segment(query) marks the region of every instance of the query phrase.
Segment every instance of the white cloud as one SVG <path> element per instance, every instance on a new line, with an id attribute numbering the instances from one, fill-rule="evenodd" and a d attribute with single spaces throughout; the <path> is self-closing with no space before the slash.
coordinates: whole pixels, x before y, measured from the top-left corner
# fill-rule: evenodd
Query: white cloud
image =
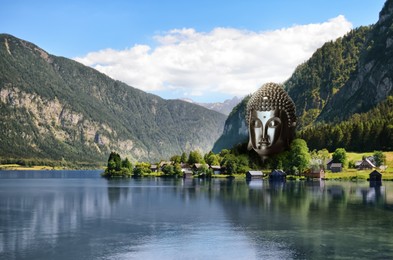
<path id="1" fill-rule="evenodd" d="M 308 59 L 316 49 L 322 46 L 326 42 L 342 36 L 352 28 L 352 24 L 341 15 L 324 23 L 303 25 L 295 25 L 291 27 L 278 30 L 257 32 L 227 28 L 216 28 L 209 32 L 198 32 L 193 29 L 176 29 L 155 37 L 158 46 L 153 49 L 146 45 L 136 45 L 131 48 L 123 50 L 106 49 L 96 52 L 89 53 L 84 57 L 74 58 L 79 62 L 92 67 L 114 78 L 145 91 L 170 90 L 187 95 L 205 96 L 213 93 L 222 93 L 241 96 L 254 92 L 258 87 L 267 82 L 282 82 L 287 79 L 298 65 Z"/>

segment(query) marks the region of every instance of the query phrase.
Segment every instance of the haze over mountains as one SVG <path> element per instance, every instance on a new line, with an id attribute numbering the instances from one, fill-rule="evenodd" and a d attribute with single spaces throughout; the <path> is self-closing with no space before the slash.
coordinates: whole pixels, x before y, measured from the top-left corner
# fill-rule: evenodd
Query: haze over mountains
<path id="1" fill-rule="evenodd" d="M 132 160 L 146 160 L 153 161 L 167 158 L 172 155 L 196 149 L 206 152 L 210 150 L 214 142 L 222 132 L 226 115 L 192 104 L 178 100 L 165 100 L 155 95 L 149 94 L 112 79 L 97 71 L 72 60 L 52 55 L 33 44 L 6 34 L 0 34 L 0 158 L 45 158 L 55 160 L 95 162 L 105 161 L 112 150 L 116 151 Z"/>
<path id="2" fill-rule="evenodd" d="M 334 41 L 325 43 L 322 47 L 315 52 L 309 60 L 298 66 L 292 76 L 285 82 L 284 86 L 295 103 L 298 120 L 298 129 L 310 129 L 310 131 L 319 132 L 324 128 L 324 138 L 334 140 L 340 131 L 339 129 L 334 129 L 334 125 L 349 119 L 351 123 L 349 127 L 362 129 L 367 129 L 366 133 L 357 137 L 369 140 L 370 135 L 374 136 L 379 142 L 390 140 L 386 135 L 390 133 L 393 126 L 391 114 L 385 114 L 382 119 L 380 112 L 374 111 L 373 124 L 365 125 L 357 119 L 351 119 L 358 113 L 365 113 L 375 108 L 382 111 L 386 111 L 386 101 L 389 95 L 393 95 L 393 0 L 388 0 L 381 11 L 378 22 L 374 25 L 360 27 L 351 31 L 345 36 Z M 226 122 L 223 134 L 215 144 L 213 151 L 217 152 L 224 148 L 230 148 L 238 143 L 247 141 L 248 132 L 242 130 L 245 128 L 244 104 L 232 112 Z M 386 149 L 387 145 L 369 144 L 370 149 Z M 367 115 L 359 118 L 371 118 L 373 113 Z M 316 137 L 317 133 L 304 135 Z M 318 127 L 320 123 L 331 124 Z M 344 140 L 342 140 L 336 144 L 345 144 Z M 342 138 L 343 139 L 351 139 L 350 135 Z M 322 136 L 318 136 L 320 144 Z"/>
<path id="3" fill-rule="evenodd" d="M 231 99 L 228 99 L 222 102 L 205 103 L 195 102 L 193 100 L 189 99 L 183 99 L 181 100 L 196 104 L 221 113 L 225 115 L 229 115 L 230 113 L 236 105 L 237 105 L 243 100 L 241 99 L 236 96 Z"/>

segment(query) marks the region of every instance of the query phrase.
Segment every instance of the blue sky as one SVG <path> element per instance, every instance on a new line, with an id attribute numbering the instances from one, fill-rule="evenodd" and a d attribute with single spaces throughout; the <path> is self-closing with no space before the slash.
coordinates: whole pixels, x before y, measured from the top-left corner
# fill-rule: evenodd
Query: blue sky
<path id="1" fill-rule="evenodd" d="M 228 1 L 160 1 L 156 0 L 126 1 L 36 1 L 0 0 L 0 32 L 7 33 L 34 43 L 50 53 L 78 60 L 130 85 L 166 98 L 191 98 L 200 102 L 222 101 L 235 95 L 240 96 L 251 93 L 268 80 L 281 82 L 288 78 L 298 64 L 308 59 L 314 51 L 326 41 L 331 40 L 343 35 L 352 28 L 375 23 L 385 0 L 330 0 Z"/>

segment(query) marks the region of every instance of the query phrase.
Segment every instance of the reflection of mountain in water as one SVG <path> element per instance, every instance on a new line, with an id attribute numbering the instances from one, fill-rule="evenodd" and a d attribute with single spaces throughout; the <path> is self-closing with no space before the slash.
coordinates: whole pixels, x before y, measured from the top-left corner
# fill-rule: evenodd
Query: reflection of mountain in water
<path id="1" fill-rule="evenodd" d="M 368 183 L 332 182 L 301 182 L 271 183 L 260 180 L 244 181 L 185 179 L 125 179 L 108 181 L 104 179 L 42 179 L 14 180 L 10 179 L 0 182 L 0 241 L 3 246 L 0 251 L 0 258 L 8 259 L 19 258 L 41 259 L 45 258 L 68 259 L 125 258 L 134 257 L 141 258 L 158 257 L 162 259 L 196 257 L 201 259 L 214 256 L 218 258 L 297 258 L 305 259 L 328 258 L 344 258 L 348 257 L 363 258 L 377 255 L 383 258 L 390 258 L 393 254 L 391 219 L 393 200 L 393 182 L 377 187 L 369 187 Z"/>

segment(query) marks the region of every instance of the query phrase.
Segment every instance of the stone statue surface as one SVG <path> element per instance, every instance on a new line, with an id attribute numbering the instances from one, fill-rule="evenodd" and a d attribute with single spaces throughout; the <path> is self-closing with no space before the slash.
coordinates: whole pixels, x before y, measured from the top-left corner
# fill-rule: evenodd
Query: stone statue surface
<path id="1" fill-rule="evenodd" d="M 280 84 L 272 83 L 266 83 L 252 95 L 247 105 L 246 116 L 249 132 L 249 137 L 248 150 L 254 149 L 263 160 L 270 156 L 281 152 L 289 148 L 290 143 L 293 139 L 295 135 L 296 121 L 295 108 L 295 104 Z"/>

